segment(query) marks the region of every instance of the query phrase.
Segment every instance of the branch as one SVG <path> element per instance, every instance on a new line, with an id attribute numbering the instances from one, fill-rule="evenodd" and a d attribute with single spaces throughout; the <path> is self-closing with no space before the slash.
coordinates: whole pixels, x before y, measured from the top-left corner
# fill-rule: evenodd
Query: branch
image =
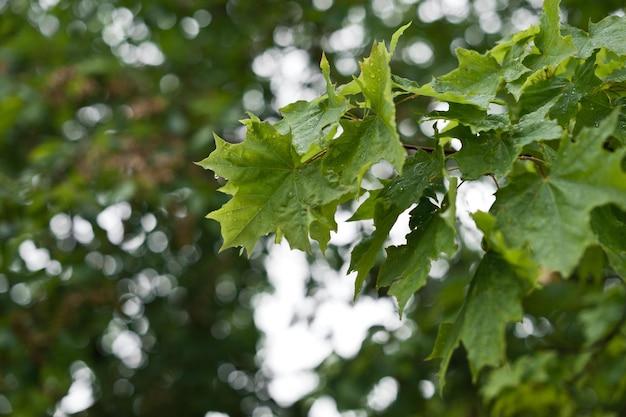
<path id="1" fill-rule="evenodd" d="M 435 151 L 435 148 L 426 146 L 407 144 L 403 144 L 403 147 L 408 150 L 422 150 L 426 152 L 431 153 Z M 444 149 L 444 154 L 449 155 L 456 153 L 457 151 L 453 149 Z"/>

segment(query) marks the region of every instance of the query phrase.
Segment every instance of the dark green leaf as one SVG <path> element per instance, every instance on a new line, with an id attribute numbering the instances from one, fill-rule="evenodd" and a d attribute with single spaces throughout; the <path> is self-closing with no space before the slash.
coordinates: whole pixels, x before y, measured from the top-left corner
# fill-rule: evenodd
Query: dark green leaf
<path id="1" fill-rule="evenodd" d="M 608 257 L 610 264 L 621 277 L 626 277 L 626 212 L 612 205 L 608 205 L 594 209 L 591 214 L 591 226 L 597 238 L 598 243 L 601 245 Z"/>
<path id="2" fill-rule="evenodd" d="M 529 247 L 536 262 L 548 268 L 569 275 L 578 262 L 586 247 L 593 243 L 594 238 L 590 225 L 590 211 L 595 207 L 612 202 L 626 208 L 626 175 L 620 165 L 626 151 L 610 153 L 603 149 L 603 142 L 615 128 L 618 113 L 614 113 L 599 128 L 584 128 L 575 142 L 565 140 L 549 175 L 545 178 L 532 174 L 523 174 L 497 193 L 497 199 L 492 209 L 496 219 L 496 228 L 502 231 L 508 245 L 517 248 Z M 604 160 L 600 167 L 595 161 Z"/>
<path id="3" fill-rule="evenodd" d="M 427 222 L 420 224 L 420 227 L 412 231 L 407 237 L 407 245 L 387 247 L 387 258 L 381 267 L 376 287 L 390 286 L 389 294 L 395 296 L 399 305 L 401 315 L 406 304 L 416 291 L 425 285 L 430 269 L 430 260 L 436 260 L 442 253 L 451 256 L 456 249 L 455 240 L 455 231 L 436 212 Z M 421 204 L 429 204 L 428 200 Z"/>

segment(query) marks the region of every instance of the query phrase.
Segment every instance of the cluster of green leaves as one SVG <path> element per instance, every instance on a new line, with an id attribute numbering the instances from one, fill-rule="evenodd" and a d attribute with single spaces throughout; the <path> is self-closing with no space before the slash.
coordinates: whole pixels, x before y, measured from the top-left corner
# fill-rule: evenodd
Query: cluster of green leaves
<path id="1" fill-rule="evenodd" d="M 623 164 L 626 153 L 626 18 L 611 16 L 590 25 L 588 31 L 560 24 L 558 0 L 546 0 L 540 24 L 506 38 L 484 54 L 462 49 L 457 50 L 458 68 L 424 85 L 391 74 L 390 61 L 398 41 L 408 25 L 397 30 L 388 46 L 376 41 L 369 56 L 360 63 L 360 74 L 348 83 L 337 87 L 331 82 L 329 64 L 324 56 L 320 65 L 328 86 L 325 94 L 314 101 L 299 101 L 281 109 L 283 118 L 273 125 L 252 115 L 244 123 L 248 132 L 242 143 L 229 143 L 216 136 L 217 149 L 199 164 L 228 180 L 222 190 L 233 198 L 208 217 L 221 222 L 224 248 L 241 246 L 250 254 L 259 238 L 270 233 L 286 238 L 292 248 L 310 251 L 312 238 L 324 251 L 336 226 L 334 217 L 340 203 L 367 196 L 351 220 L 373 219 L 376 230 L 353 248 L 350 268 L 357 273 L 355 293 L 359 292 L 384 248 L 387 254 L 376 276 L 376 288 L 386 288 L 398 301 L 401 314 L 413 294 L 427 284 L 431 261 L 443 255 L 452 257 L 458 249 L 455 206 L 457 183 L 490 175 L 499 186 L 494 204 L 488 213 L 476 212 L 473 217 L 482 234 L 485 253 L 469 284 L 463 306 L 453 322 L 442 323 L 431 357 L 441 358 L 440 381 L 441 388 L 453 352 L 463 343 L 475 381 L 484 367 L 501 365 L 505 357 L 505 330 L 508 323 L 523 319 L 523 300 L 554 277 L 601 277 L 607 272 L 626 278 L 626 175 Z M 443 120 L 448 123 L 433 135 L 434 147 L 426 149 L 402 143 L 396 124 L 396 106 L 400 101 L 425 96 L 447 104 L 447 109 L 418 115 L 420 124 Z M 380 180 L 381 188 L 363 190 L 363 179 L 371 166 L 384 159 L 394 167 L 395 177 Z M 410 209 L 410 230 L 404 245 L 385 247 L 389 233 L 401 213 Z M 491 398 L 510 381 L 493 374 L 487 398 Z M 604 328 L 586 335 L 591 344 L 605 336 Z M 523 378 L 524 364 L 515 363 L 512 378 Z M 453 138 L 463 145 L 458 152 L 452 146 Z"/>

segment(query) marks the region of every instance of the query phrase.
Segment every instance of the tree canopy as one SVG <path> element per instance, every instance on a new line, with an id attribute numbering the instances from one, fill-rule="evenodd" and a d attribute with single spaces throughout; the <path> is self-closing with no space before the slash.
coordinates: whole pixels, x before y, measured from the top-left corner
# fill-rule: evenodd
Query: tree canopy
<path id="1" fill-rule="evenodd" d="M 319 415 L 329 401 L 350 415 L 620 415 L 624 408 L 624 309 L 626 177 L 624 170 L 624 12 L 622 2 L 540 1 L 316 1 L 263 2 L 245 0 L 208 2 L 44 1 L 0 1 L 0 415 L 55 415 L 272 416 Z M 308 251 L 311 265 L 305 291 L 315 299 L 324 284 L 314 274 L 324 251 L 328 270 L 353 271 L 359 297 L 396 297 L 403 320 L 402 328 L 371 327 L 356 357 L 328 354 L 315 369 L 319 378 L 313 389 L 291 404 L 277 402 L 270 389 L 272 373 L 263 362 L 263 333 L 254 325 L 259 296 L 270 291 L 266 270 L 273 248 L 260 237 L 275 232 L 296 248 Z M 497 190 L 492 208 L 466 215 L 461 197 L 478 185 Z M 363 232 L 349 242 L 333 241 L 337 210 L 349 213 Z M 398 216 L 411 210 L 406 243 L 389 245 L 387 240 Z M 192 163 L 213 151 L 203 165 L 215 171 L 216 177 Z M 306 326 L 314 312 L 286 318 Z M 483 233 L 482 245 L 468 225 L 475 223 Z M 245 246 L 249 259 L 232 250 L 228 246 Z"/>

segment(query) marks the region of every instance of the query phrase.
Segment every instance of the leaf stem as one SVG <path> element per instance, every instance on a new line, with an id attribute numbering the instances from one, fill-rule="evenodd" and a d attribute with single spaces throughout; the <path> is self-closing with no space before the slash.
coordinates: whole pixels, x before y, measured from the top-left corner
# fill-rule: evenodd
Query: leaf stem
<path id="1" fill-rule="evenodd" d="M 499 184 L 495 175 L 493 174 L 488 174 L 488 175 L 493 181 L 495 185 L 497 190 L 499 190 L 500 189 Z"/>
<path id="2" fill-rule="evenodd" d="M 323 149 L 314 155 L 303 163 L 305 165 L 307 165 L 322 157 L 326 154 L 327 150 L 328 149 Z"/>
<path id="3" fill-rule="evenodd" d="M 540 159 L 529 155 L 523 155 L 518 155 L 518 159 L 523 160 L 528 160 L 533 162 L 538 169 L 543 179 L 545 179 L 546 175 L 543 169 L 542 164 L 546 164 L 544 163 L 546 162 Z"/>
<path id="4" fill-rule="evenodd" d="M 397 105 L 401 104 L 405 102 L 416 98 L 420 96 L 417 94 L 412 94 L 408 96 L 406 96 L 404 97 L 395 103 Z"/>

